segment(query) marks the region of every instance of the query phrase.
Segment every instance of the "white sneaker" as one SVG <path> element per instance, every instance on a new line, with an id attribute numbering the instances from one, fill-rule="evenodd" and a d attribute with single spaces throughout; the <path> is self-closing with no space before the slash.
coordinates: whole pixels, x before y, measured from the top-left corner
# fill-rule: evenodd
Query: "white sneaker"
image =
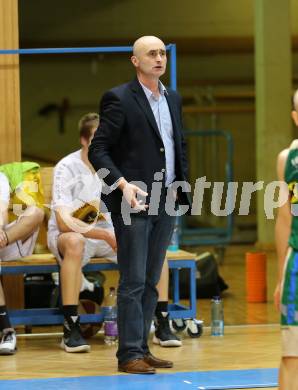
<path id="1" fill-rule="evenodd" d="M 2 338 L 0 344 L 0 355 L 10 355 L 15 353 L 17 349 L 16 346 L 16 334 L 14 330 L 12 329 L 5 329 L 5 331 L 3 331 Z"/>

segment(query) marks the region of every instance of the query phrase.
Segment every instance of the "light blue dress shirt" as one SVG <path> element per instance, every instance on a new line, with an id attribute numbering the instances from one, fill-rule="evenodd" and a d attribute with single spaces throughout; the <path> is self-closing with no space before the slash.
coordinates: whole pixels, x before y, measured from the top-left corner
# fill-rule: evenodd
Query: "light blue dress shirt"
<path id="1" fill-rule="evenodd" d="M 175 179 L 175 148 L 173 132 L 173 127 L 170 113 L 167 101 L 165 95 L 167 91 L 163 84 L 159 80 L 159 97 L 155 96 L 151 90 L 150 90 L 144 85 L 140 83 L 148 100 L 156 121 L 163 143 L 164 147 L 160 151 L 165 153 L 166 164 L 165 173 L 165 183 L 168 187 Z"/>

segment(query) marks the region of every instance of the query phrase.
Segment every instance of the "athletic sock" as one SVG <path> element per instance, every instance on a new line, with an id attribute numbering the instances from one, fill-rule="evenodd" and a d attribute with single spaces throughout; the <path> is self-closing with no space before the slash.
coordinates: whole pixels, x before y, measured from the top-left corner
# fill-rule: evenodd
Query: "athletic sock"
<path id="1" fill-rule="evenodd" d="M 168 301 L 158 301 L 155 312 L 156 317 L 160 317 L 163 313 L 167 314 L 168 312 Z"/>
<path id="2" fill-rule="evenodd" d="M 63 310 L 62 308 L 63 314 L 65 319 L 68 323 L 75 322 L 78 316 L 78 305 L 63 305 Z"/>

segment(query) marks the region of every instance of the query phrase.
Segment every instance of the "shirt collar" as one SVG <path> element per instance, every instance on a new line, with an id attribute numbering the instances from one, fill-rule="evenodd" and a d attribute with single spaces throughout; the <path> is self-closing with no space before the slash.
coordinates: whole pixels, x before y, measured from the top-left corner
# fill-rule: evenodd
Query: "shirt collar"
<path id="1" fill-rule="evenodd" d="M 139 81 L 141 85 L 148 100 L 151 98 L 154 98 L 152 99 L 156 100 L 156 98 L 152 91 L 148 88 L 142 83 Z M 163 96 L 166 94 L 168 94 L 166 87 L 164 86 L 160 80 L 159 81 L 158 83 L 160 95 Z"/>

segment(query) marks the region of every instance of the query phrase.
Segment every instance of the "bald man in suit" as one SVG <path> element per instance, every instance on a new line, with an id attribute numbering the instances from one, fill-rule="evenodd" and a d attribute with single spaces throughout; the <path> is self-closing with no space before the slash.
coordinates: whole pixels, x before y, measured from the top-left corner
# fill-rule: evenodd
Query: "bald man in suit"
<path id="1" fill-rule="evenodd" d="M 102 197 L 111 214 L 117 241 L 120 278 L 118 293 L 118 317 L 119 345 L 117 353 L 119 371 L 134 373 L 153 374 L 156 368 L 169 368 L 173 366 L 172 362 L 154 357 L 149 351 L 148 338 L 150 327 L 158 297 L 156 286 L 159 280 L 166 252 L 174 227 L 175 213 L 169 213 L 166 209 L 166 202 L 190 205 L 187 194 L 179 187 L 177 192 L 173 190 L 173 181 L 186 181 L 187 171 L 186 149 L 182 131 L 181 99 L 175 91 L 165 88 L 159 78 L 165 73 L 167 60 L 165 44 L 158 38 L 153 36 L 143 36 L 134 43 L 131 61 L 136 71 L 136 78 L 130 82 L 114 88 L 105 93 L 100 104 L 100 123 L 89 149 L 89 159 L 97 171 L 104 168 L 110 173 L 104 178 L 106 184 L 115 190 Z M 154 181 L 162 185 L 160 197 L 156 198 L 153 193 Z M 129 223 L 125 219 L 125 211 L 130 210 Z"/>

